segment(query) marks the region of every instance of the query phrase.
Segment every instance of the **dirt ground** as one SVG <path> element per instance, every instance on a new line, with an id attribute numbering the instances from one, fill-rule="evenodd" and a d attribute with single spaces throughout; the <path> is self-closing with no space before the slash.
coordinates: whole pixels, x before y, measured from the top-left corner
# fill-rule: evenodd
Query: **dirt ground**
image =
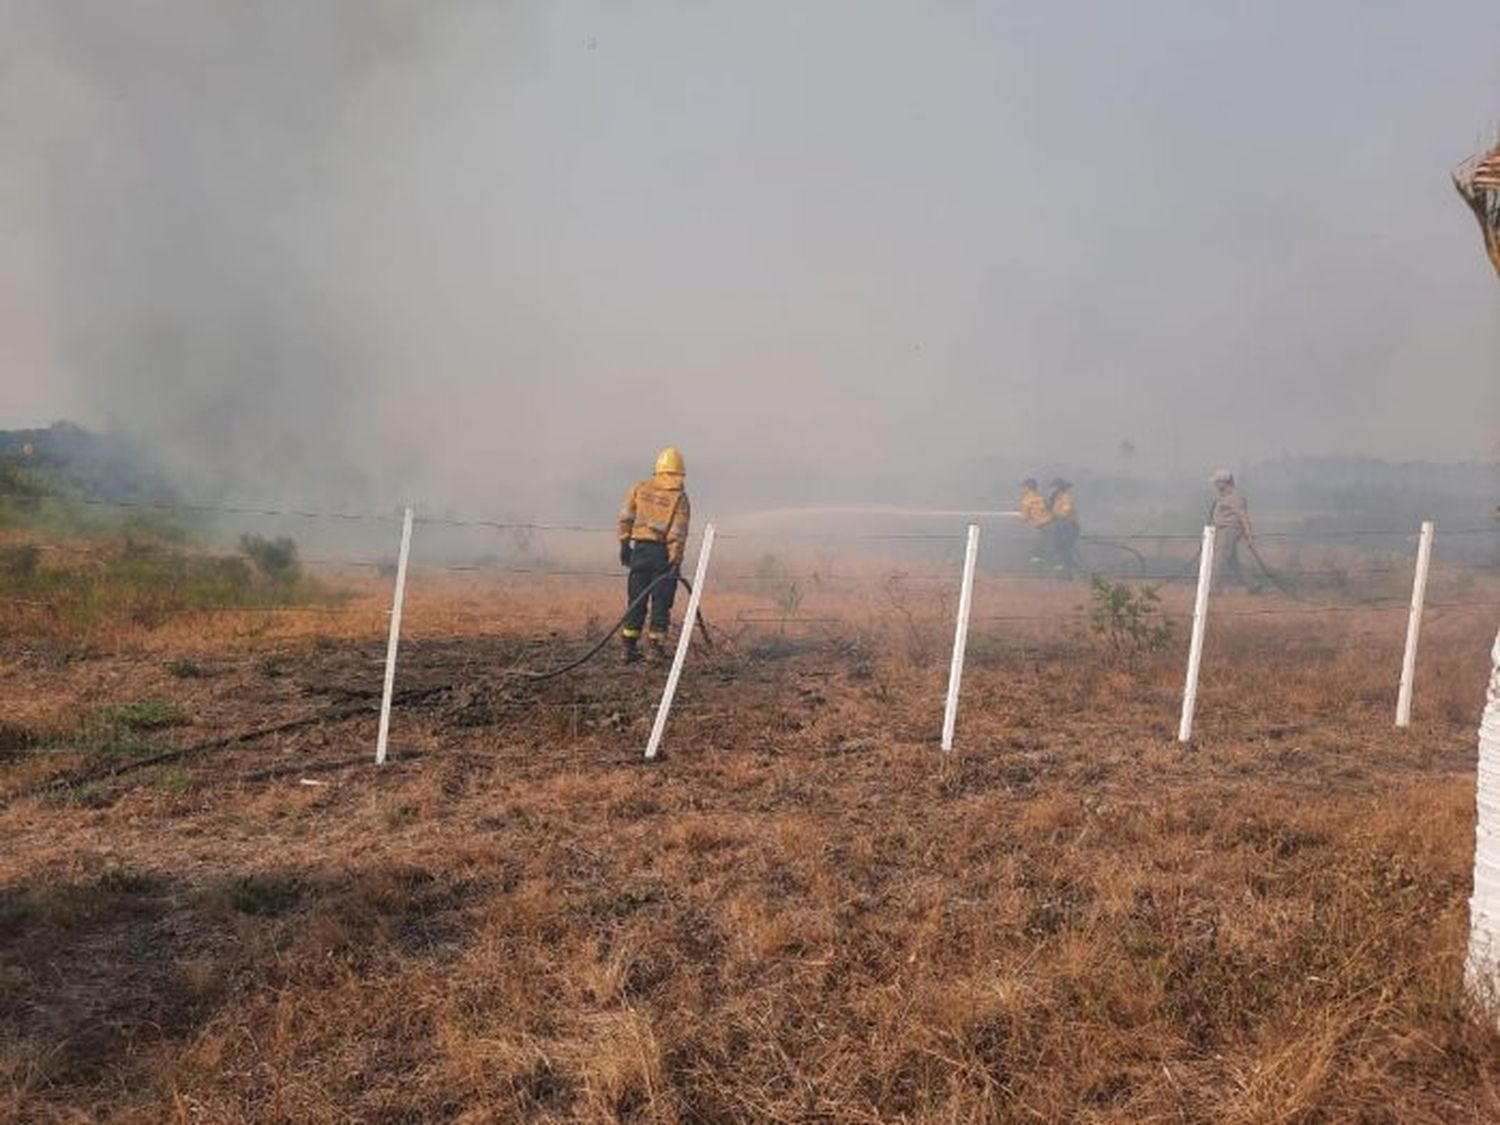
<path id="1" fill-rule="evenodd" d="M 707 600 L 716 644 L 694 646 L 660 761 L 640 760 L 664 670 L 619 665 L 613 647 L 577 674 L 536 685 L 505 674 L 581 652 L 602 627 L 587 598 L 439 588 L 413 599 L 387 766 L 371 765 L 384 642 L 377 593 L 333 619 L 187 621 L 89 646 L 14 645 L 0 660 L 0 1116 L 18 1120 L 1265 1121 L 1479 1121 L 1500 1119 L 1500 1034 L 1466 1008 L 1461 981 L 1473 839 L 1474 742 L 1500 590 L 1481 586 L 1429 616 L 1412 731 L 1391 727 L 1403 616 L 1350 604 L 1325 611 L 1275 596 L 1224 598 L 1210 633 L 1195 742 L 1175 742 L 1185 635 L 1153 653 L 1115 653 L 1078 620 L 1079 589 L 1051 583 L 1008 621 L 1019 587 L 986 591 L 977 608 L 955 756 L 938 752 L 951 605 L 898 591 L 814 598 L 772 622 L 751 592 Z M 141 731 L 81 719 L 140 704 Z M 527 618 L 539 600 L 562 610 Z"/>

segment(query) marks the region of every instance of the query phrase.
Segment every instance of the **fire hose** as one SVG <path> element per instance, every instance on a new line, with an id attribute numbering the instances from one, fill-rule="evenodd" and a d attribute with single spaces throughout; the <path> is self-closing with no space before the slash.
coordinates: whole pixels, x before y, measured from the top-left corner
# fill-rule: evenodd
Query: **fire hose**
<path id="1" fill-rule="evenodd" d="M 675 566 L 658 576 L 633 599 L 613 627 L 605 632 L 598 642 L 581 656 L 559 667 L 540 672 L 523 669 L 505 670 L 501 676 L 539 682 L 559 677 L 577 669 L 597 656 L 623 626 L 633 612 L 640 607 L 661 583 L 669 579 L 675 580 L 692 595 L 693 591 L 692 585 L 680 573 Z M 696 619 L 697 626 L 702 630 L 705 642 L 712 648 L 713 644 L 712 636 L 706 619 L 699 613 Z"/>
<path id="2" fill-rule="evenodd" d="M 250 742 L 272 734 L 288 733 L 327 722 L 358 717 L 372 712 L 378 706 L 374 700 L 359 700 L 329 708 L 317 713 L 185 746 L 168 749 L 152 755 L 52 778 L 0 797 L 0 807 L 14 799 L 108 779 L 186 757 Z M 634 598 L 614 626 L 583 655 L 559 667 L 539 672 L 522 669 L 503 671 L 502 676 L 536 682 L 554 679 L 577 669 L 597 656 L 634 610 L 638 608 L 662 582 L 671 579 L 681 584 L 691 595 L 693 587 L 674 567 L 662 573 Z M 395 694 L 393 703 L 408 704 L 422 701 L 449 690 L 449 684 L 409 689 Z M 707 621 L 700 613 L 695 620 L 707 644 L 713 648 L 712 635 Z"/>

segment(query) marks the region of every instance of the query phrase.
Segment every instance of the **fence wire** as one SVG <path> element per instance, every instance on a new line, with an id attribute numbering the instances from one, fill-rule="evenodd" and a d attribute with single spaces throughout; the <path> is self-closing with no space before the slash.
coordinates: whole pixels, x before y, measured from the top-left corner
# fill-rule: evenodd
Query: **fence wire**
<path id="1" fill-rule="evenodd" d="M 206 514 L 221 514 L 351 522 L 401 523 L 400 507 L 387 512 L 324 510 L 264 502 L 203 501 L 188 499 L 120 499 L 96 496 L 66 497 L 58 500 L 97 507 Z M 496 530 L 614 534 L 616 525 L 464 515 L 415 514 L 415 525 Z M 1383 526 L 1366 528 L 1304 528 L 1256 531 L 1255 538 L 1320 540 L 1375 537 L 1415 539 L 1418 533 L 1410 529 Z M 822 530 L 777 536 L 781 538 L 812 538 L 963 540 L 964 532 L 858 532 L 846 534 Z M 1084 534 L 1080 542 L 1140 542 L 1169 541 L 1196 542 L 1200 537 L 1197 532 L 1153 531 L 1148 529 L 1125 533 Z M 1500 535 L 1500 523 L 1438 529 L 1441 536 Z M 753 533 L 722 531 L 721 539 L 757 538 Z M 7 490 L 0 494 L 27 501 L 36 499 Z M 917 511 L 906 516 L 911 519 L 931 519 Z M 1020 516 L 1015 512 L 995 512 L 987 515 Z"/>
<path id="2" fill-rule="evenodd" d="M 731 593 L 762 590 L 773 599 L 781 589 L 793 589 L 812 612 L 739 613 L 738 624 L 775 626 L 836 624 L 845 618 L 817 610 L 819 595 L 849 590 L 898 591 L 910 587 L 957 591 L 959 568 L 955 559 L 950 569 L 893 567 L 878 573 L 839 573 L 836 568 L 782 567 L 731 568 L 711 574 L 710 588 Z M 197 600 L 184 583 L 165 582 L 162 600 L 185 599 L 181 604 L 154 604 L 151 596 L 92 595 L 87 588 L 38 592 L 19 576 L 0 571 L 0 605 L 59 613 L 81 608 L 104 613 L 114 609 L 151 619 L 197 615 L 242 614 L 372 617 L 386 612 L 368 603 L 342 604 L 339 597 L 263 603 L 262 591 L 244 605 Z M 373 524 L 386 528 L 401 520 L 397 512 L 322 510 L 295 504 L 157 498 L 133 499 L 87 496 L 63 501 L 124 510 Z M 425 574 L 621 582 L 624 570 L 544 560 L 417 560 L 409 568 L 416 583 Z M 727 542 L 772 547 L 789 543 L 962 543 L 961 531 L 848 531 L 824 530 L 770 534 L 731 530 L 718 536 Z M 1349 582 L 1367 578 L 1407 579 L 1415 569 L 1410 561 L 1382 559 L 1321 566 L 1289 565 L 1268 576 L 1274 585 L 1287 580 L 1351 594 Z M 415 516 L 416 526 L 506 532 L 614 535 L 615 525 L 475 516 L 453 512 Z M 1406 608 L 1405 600 L 1364 599 L 1348 603 L 1243 607 L 1214 604 L 1213 619 L 1392 612 Z M 1386 527 L 1266 529 L 1255 534 L 1257 540 L 1278 543 L 1326 543 L 1342 541 L 1416 541 L 1417 531 Z M 1149 587 L 1191 582 L 1195 576 L 1181 572 L 1191 559 L 1139 555 L 1141 566 L 1100 568 L 1101 578 Z M 991 595 L 1012 582 L 1063 588 L 1057 571 L 987 566 L 978 575 L 979 588 Z M 1198 533 L 1143 530 L 1122 534 L 1082 535 L 1081 544 L 1098 547 L 1198 543 Z M 55 558 L 118 559 L 123 552 L 93 543 L 30 542 L 23 540 L 6 546 L 28 548 Z M 368 571 L 382 579 L 394 573 L 394 559 L 318 554 L 296 560 L 311 567 Z M 1091 611 L 1081 606 L 1072 611 L 976 613 L 973 620 L 990 623 L 1087 620 Z M 1431 576 L 1438 583 L 1500 572 L 1500 564 L 1440 564 Z M 1500 524 L 1439 529 L 1438 538 L 1500 536 Z M 1437 600 L 1426 603 L 1432 611 L 1493 608 L 1491 600 Z M 194 557 L 192 549 L 170 544 L 159 551 Z M 1176 609 L 1160 608 L 1160 617 L 1175 616 Z M 1280 595 L 1296 599 L 1296 591 L 1277 590 Z"/>

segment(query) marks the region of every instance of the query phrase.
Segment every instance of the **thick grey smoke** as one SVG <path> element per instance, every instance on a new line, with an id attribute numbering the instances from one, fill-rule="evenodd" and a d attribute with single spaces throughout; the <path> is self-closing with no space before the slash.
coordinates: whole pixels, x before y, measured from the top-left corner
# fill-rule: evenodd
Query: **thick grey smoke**
<path id="1" fill-rule="evenodd" d="M 782 502 L 808 494 L 969 502 L 1009 495 L 1012 465 L 1118 467 L 1122 441 L 1135 446 L 1134 471 L 1200 477 L 1208 465 L 1287 453 L 1485 459 L 1500 436 L 1500 305 L 1468 217 L 1445 180 L 1500 102 L 1500 7 L 1470 0 L 1441 11 L 1347 1 L 1317 5 L 844 3 L 461 4 L 0 0 L 0 361 L 9 412 L 76 414 L 146 435 L 201 484 L 249 495 L 421 497 L 536 516 L 607 506 L 660 442 L 676 442 L 725 503 Z"/>
<path id="2" fill-rule="evenodd" d="M 4 113 L 11 187 L 5 219 L 34 249 L 14 284 L 28 310 L 44 315 L 49 336 L 31 371 L 58 391 L 58 408 L 118 424 L 153 441 L 164 458 L 192 471 L 200 488 L 254 484 L 273 494 L 300 478 L 320 492 L 361 467 L 345 443 L 359 389 L 359 332 L 320 252 L 317 225 L 341 175 L 337 149 L 364 78 L 415 49 L 414 13 L 362 2 L 313 5 L 71 2 L 10 4 L 5 21 Z"/>

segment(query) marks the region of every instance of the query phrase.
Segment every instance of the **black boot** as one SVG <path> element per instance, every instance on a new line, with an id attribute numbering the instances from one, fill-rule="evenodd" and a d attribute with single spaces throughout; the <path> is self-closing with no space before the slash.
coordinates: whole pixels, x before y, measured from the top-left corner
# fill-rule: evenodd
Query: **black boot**
<path id="1" fill-rule="evenodd" d="M 633 664 L 639 662 L 642 658 L 637 639 L 632 637 L 627 637 L 622 639 L 622 655 L 624 664 Z"/>
<path id="2" fill-rule="evenodd" d="M 669 662 L 670 658 L 666 647 L 662 641 L 652 637 L 648 642 L 647 650 L 650 661 L 655 664 L 663 664 Z"/>

